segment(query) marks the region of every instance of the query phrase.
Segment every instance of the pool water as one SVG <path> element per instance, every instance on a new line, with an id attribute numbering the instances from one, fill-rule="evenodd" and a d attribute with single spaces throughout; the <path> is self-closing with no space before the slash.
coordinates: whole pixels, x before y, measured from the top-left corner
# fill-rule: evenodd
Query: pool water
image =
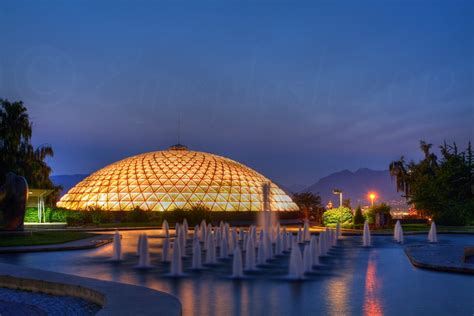
<path id="1" fill-rule="evenodd" d="M 403 246 L 394 243 L 390 237 L 372 236 L 373 247 L 361 248 L 361 237 L 344 237 L 331 252 L 330 256 L 322 259 L 322 265 L 302 281 L 287 280 L 288 255 L 274 260 L 266 267 L 242 280 L 234 280 L 230 278 L 232 267 L 231 260 L 221 261 L 218 265 L 199 272 L 190 271 L 191 257 L 184 260 L 185 276 L 178 278 L 169 277 L 169 264 L 160 263 L 162 238 L 158 238 L 158 231 L 122 231 L 122 245 L 124 260 L 118 263 L 111 261 L 112 245 L 90 250 L 0 255 L 1 262 L 94 278 L 144 286 L 170 293 L 178 297 L 183 304 L 183 315 L 311 315 L 315 314 L 338 315 L 474 315 L 474 276 L 437 272 L 415 268 L 410 263 L 403 250 Z M 148 233 L 153 268 L 145 270 L 137 269 L 138 258 L 136 254 L 138 235 L 144 232 Z M 474 235 L 439 235 L 440 244 L 474 244 Z M 405 236 L 405 245 L 421 243 L 426 243 L 426 235 Z M 191 247 L 188 241 L 188 255 Z"/>

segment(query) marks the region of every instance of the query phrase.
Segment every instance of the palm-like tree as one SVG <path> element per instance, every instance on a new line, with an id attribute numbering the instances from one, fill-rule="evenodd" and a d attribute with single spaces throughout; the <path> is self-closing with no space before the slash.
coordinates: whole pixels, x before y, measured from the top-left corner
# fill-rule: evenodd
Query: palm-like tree
<path id="1" fill-rule="evenodd" d="M 12 102 L 0 99 L 0 181 L 2 183 L 7 172 L 11 171 L 25 177 L 31 187 L 35 187 L 49 189 L 56 189 L 57 193 L 59 192 L 59 187 L 55 187 L 49 178 L 52 169 L 46 164 L 45 159 L 54 154 L 52 147 L 48 145 L 42 145 L 35 149 L 30 143 L 32 134 L 32 125 L 29 119 L 26 108 L 22 102 Z"/>
<path id="2" fill-rule="evenodd" d="M 391 162 L 389 166 L 389 170 L 391 177 L 396 179 L 396 184 L 397 192 L 404 192 L 407 197 L 409 193 L 409 172 L 406 165 L 405 160 L 403 155 L 399 160 L 393 161 Z"/>

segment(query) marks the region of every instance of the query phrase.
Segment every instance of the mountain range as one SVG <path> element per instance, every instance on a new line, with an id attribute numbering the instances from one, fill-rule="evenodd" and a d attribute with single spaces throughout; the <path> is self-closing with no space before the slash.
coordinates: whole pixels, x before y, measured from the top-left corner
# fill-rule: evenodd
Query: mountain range
<path id="1" fill-rule="evenodd" d="M 388 170 L 377 171 L 365 168 L 361 168 L 354 172 L 347 170 L 336 172 L 320 179 L 310 186 L 298 185 L 289 186 L 279 185 L 286 191 L 290 193 L 310 192 L 317 193 L 321 196 L 324 205 L 331 200 L 334 205 L 338 205 L 339 198 L 332 193 L 333 189 L 340 189 L 343 193 L 343 198 L 350 198 L 353 206 L 359 205 L 367 205 L 369 202 L 367 196 L 369 192 L 376 192 L 377 196 L 377 201 L 383 201 L 393 205 L 399 205 L 404 203 L 404 199 L 396 191 L 395 183 L 391 178 Z M 76 174 L 72 175 L 56 175 L 51 177 L 52 181 L 57 185 L 63 186 L 63 194 L 65 193 L 76 184 L 89 175 L 86 174 Z"/>
<path id="2" fill-rule="evenodd" d="M 352 206 L 361 205 L 369 205 L 368 192 L 375 192 L 377 197 L 376 201 L 383 201 L 393 205 L 399 205 L 404 203 L 404 199 L 402 198 L 400 193 L 396 191 L 394 180 L 392 180 L 388 170 L 373 170 L 366 168 L 362 168 L 353 172 L 349 170 L 345 170 L 331 174 L 318 180 L 317 182 L 297 192 L 309 192 L 318 193 L 321 197 L 324 204 L 331 200 L 337 206 L 339 197 L 332 193 L 333 189 L 340 189 L 343 193 L 343 198 L 350 198 Z"/>

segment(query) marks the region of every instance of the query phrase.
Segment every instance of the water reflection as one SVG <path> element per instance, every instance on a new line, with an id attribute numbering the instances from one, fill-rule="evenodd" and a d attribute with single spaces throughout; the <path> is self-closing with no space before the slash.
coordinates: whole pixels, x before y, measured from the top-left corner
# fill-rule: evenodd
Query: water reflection
<path id="1" fill-rule="evenodd" d="M 330 315 L 341 315 L 342 311 L 346 310 L 349 305 L 349 289 L 348 285 L 352 282 L 352 274 L 347 275 L 349 276 L 343 277 L 336 277 L 331 279 L 327 284 L 327 297 L 328 301 L 327 304 L 328 311 Z"/>
<path id="2" fill-rule="evenodd" d="M 379 316 L 383 315 L 383 310 L 382 310 L 380 294 L 381 292 L 382 283 L 381 279 L 378 279 L 377 272 L 376 263 L 377 251 L 372 251 L 369 256 L 365 278 L 365 284 L 364 307 L 364 315 Z"/>
<path id="3" fill-rule="evenodd" d="M 183 306 L 183 315 L 273 315 L 406 315 L 418 310 L 418 314 L 467 314 L 474 310 L 472 277 L 431 272 L 413 268 L 399 245 L 395 245 L 390 238 L 375 237 L 375 247 L 361 249 L 359 238 L 346 238 L 332 251 L 331 256 L 322 260 L 323 265 L 303 282 L 291 282 L 284 279 L 287 272 L 288 258 L 284 257 L 275 261 L 272 268 L 241 281 L 230 280 L 231 261 L 223 262 L 211 269 L 195 272 L 188 269 L 191 264 L 189 256 L 184 262 L 186 276 L 177 279 L 168 277 L 169 265 L 161 262 L 161 251 L 162 239 L 157 237 L 156 231 L 146 231 L 150 238 L 151 261 L 154 267 L 147 270 L 135 269 L 138 262 L 136 251 L 138 235 L 144 231 L 122 232 L 124 261 L 117 263 L 110 262 L 112 249 L 111 245 L 96 249 L 58 252 L 0 255 L 0 262 L 10 263 L 76 275 L 139 285 L 171 293 L 179 298 Z M 474 244 L 474 236 L 449 236 L 449 242 Z M 425 236 L 417 237 L 409 236 L 407 242 L 426 242 Z M 432 302 L 443 301 L 442 309 Z"/>

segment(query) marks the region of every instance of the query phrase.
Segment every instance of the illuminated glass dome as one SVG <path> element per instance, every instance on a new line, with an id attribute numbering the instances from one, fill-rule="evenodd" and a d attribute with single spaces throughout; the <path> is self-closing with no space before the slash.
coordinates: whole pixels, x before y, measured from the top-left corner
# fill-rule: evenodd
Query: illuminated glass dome
<path id="1" fill-rule="evenodd" d="M 171 146 L 168 150 L 147 153 L 123 159 L 95 172 L 68 191 L 57 204 L 58 207 L 76 210 L 86 210 L 92 208 L 99 208 L 105 210 L 131 210 L 137 208 L 156 211 L 167 211 L 179 208 L 189 209 L 195 206 L 204 206 L 214 211 L 257 211 L 262 210 L 263 202 L 262 187 L 264 183 L 270 182 L 271 186 L 270 195 L 272 210 L 281 211 L 293 211 L 298 210 L 297 206 L 286 193 L 264 176 L 253 170 L 233 160 L 212 154 L 188 150 L 184 145 Z"/>

